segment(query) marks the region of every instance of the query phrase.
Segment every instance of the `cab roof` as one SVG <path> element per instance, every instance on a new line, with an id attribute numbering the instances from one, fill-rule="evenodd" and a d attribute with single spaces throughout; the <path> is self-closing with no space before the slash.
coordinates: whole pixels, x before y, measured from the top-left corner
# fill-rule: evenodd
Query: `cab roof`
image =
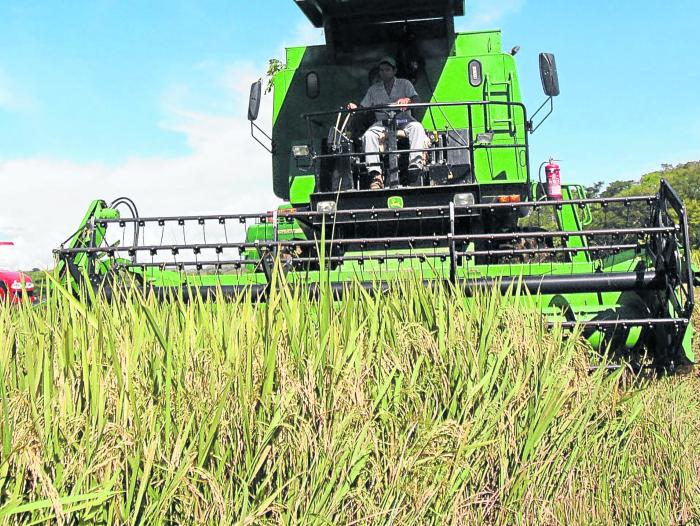
<path id="1" fill-rule="evenodd" d="M 465 0 L 316 0 L 295 0 L 295 2 L 313 25 L 318 28 L 324 27 L 324 23 L 330 20 L 338 21 L 342 20 L 347 23 L 365 25 L 369 22 L 378 23 L 386 23 L 396 21 L 418 21 L 427 19 L 460 16 L 464 15 L 465 9 Z"/>

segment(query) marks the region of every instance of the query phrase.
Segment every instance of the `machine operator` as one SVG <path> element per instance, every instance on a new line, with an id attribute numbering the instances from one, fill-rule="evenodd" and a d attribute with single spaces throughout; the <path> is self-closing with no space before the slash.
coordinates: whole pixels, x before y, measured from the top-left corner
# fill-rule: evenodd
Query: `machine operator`
<path id="1" fill-rule="evenodd" d="M 418 95 L 412 83 L 408 80 L 396 77 L 397 68 L 395 60 L 391 57 L 383 57 L 378 64 L 380 80 L 371 85 L 358 107 L 386 106 L 392 104 L 399 106 L 419 102 Z M 403 130 L 410 141 L 410 150 L 426 148 L 427 138 L 423 125 L 413 118 L 409 110 L 403 112 L 396 116 L 397 130 Z M 380 152 L 380 143 L 387 131 L 386 123 L 391 118 L 388 113 L 378 110 L 375 114 L 375 123 L 363 134 L 363 147 L 365 153 Z M 381 162 L 379 155 L 366 155 L 366 161 L 371 180 L 370 189 L 381 189 L 384 185 Z M 423 170 L 424 166 L 423 152 L 410 153 L 409 169 Z M 346 107 L 352 110 L 357 109 L 358 105 L 351 102 Z"/>

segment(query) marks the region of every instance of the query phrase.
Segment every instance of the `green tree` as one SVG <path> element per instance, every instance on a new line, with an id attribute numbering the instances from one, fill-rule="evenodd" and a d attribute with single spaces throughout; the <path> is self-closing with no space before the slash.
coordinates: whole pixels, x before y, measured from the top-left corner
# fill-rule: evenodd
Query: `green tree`
<path id="1" fill-rule="evenodd" d="M 275 75 L 286 68 L 286 64 L 280 60 L 274 58 L 269 60 L 267 74 L 266 72 L 267 82 L 265 92 L 267 95 L 272 89 Z"/>
<path id="2" fill-rule="evenodd" d="M 649 173 L 642 176 L 639 181 L 612 181 L 602 192 L 598 186 L 591 187 L 602 197 L 620 197 L 655 194 L 658 190 L 662 179 L 667 181 L 679 195 L 685 206 L 687 211 L 691 242 L 694 248 L 700 247 L 700 160 L 674 166 L 663 164 L 661 170 Z"/>
<path id="3" fill-rule="evenodd" d="M 600 193 L 600 197 L 613 197 L 621 194 L 628 190 L 635 185 L 635 181 L 631 180 L 627 180 L 623 181 L 613 181 Z"/>

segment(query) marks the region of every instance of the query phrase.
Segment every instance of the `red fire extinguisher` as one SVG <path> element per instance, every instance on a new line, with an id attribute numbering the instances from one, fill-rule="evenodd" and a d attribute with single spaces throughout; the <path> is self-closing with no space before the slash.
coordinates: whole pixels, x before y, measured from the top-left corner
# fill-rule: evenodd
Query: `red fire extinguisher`
<path id="1" fill-rule="evenodd" d="M 556 164 L 555 160 L 550 158 L 549 163 L 545 165 L 546 183 L 546 189 L 548 198 L 554 200 L 563 200 L 560 171 L 560 166 Z"/>

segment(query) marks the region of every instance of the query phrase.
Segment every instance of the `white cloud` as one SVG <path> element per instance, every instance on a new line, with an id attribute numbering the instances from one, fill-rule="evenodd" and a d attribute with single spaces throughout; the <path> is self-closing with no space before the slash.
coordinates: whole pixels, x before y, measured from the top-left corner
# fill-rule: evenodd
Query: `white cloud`
<path id="1" fill-rule="evenodd" d="M 492 0 L 470 0 L 467 11 L 464 18 L 456 20 L 459 30 L 491 29 L 498 25 L 501 20 L 505 17 L 519 12 L 525 4 L 525 0 L 503 0 L 496 2 Z"/>
<path id="2" fill-rule="evenodd" d="M 5 199 L 0 210 L 0 233 L 16 244 L 0 251 L 0 266 L 15 268 L 48 267 L 52 265 L 52 250 L 68 237 L 78 225 L 92 199 L 103 199 L 108 202 L 120 196 L 127 196 L 135 201 L 142 215 L 254 212 L 269 210 L 279 203 L 272 191 L 270 155 L 250 138 L 248 121 L 244 118 L 251 77 L 255 77 L 255 69 L 250 65 L 226 70 L 228 91 L 224 94 L 239 108 L 235 115 L 222 115 L 191 110 L 185 107 L 174 108 L 163 126 L 185 135 L 191 150 L 190 154 L 172 158 L 134 158 L 114 167 L 99 163 L 81 164 L 59 159 L 17 159 L 0 161 L 0 181 L 8 182 L 13 191 L 10 199 Z M 166 103 L 179 104 L 186 98 L 187 88 L 180 86 L 165 93 Z M 271 122 L 271 100 L 264 100 L 260 117 L 261 127 Z"/>

